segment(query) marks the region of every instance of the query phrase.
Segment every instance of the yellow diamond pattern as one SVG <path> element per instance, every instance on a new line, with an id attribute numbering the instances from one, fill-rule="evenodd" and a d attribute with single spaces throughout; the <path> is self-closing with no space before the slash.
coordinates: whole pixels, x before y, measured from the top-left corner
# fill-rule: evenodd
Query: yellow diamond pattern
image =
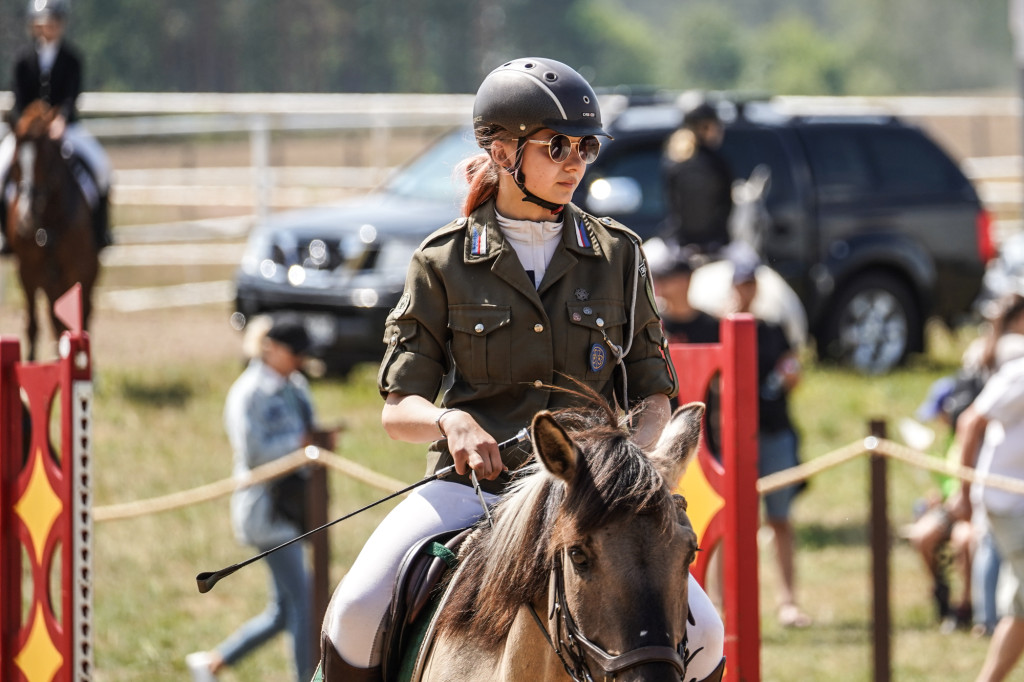
<path id="1" fill-rule="evenodd" d="M 695 459 L 686 470 L 680 481 L 676 491 L 684 496 L 687 501 L 687 514 L 699 540 L 703 538 L 704 534 L 714 517 L 725 505 L 725 500 L 713 488 L 704 473 L 699 461 Z"/>
<path id="2" fill-rule="evenodd" d="M 47 538 L 55 521 L 61 513 L 62 503 L 50 484 L 45 472 L 42 452 L 37 450 L 34 457 L 33 470 L 24 493 L 14 508 L 16 514 L 22 519 L 28 530 L 35 552 L 37 564 L 41 564 Z"/>
<path id="3" fill-rule="evenodd" d="M 50 682 L 63 664 L 63 657 L 49 636 L 43 617 L 42 606 L 37 603 L 31 631 L 23 649 L 19 652 L 14 661 L 29 682 Z"/>

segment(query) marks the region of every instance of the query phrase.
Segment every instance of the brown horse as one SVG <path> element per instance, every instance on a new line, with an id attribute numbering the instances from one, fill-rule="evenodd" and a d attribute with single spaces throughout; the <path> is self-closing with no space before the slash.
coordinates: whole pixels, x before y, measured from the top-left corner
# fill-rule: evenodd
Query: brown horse
<path id="1" fill-rule="evenodd" d="M 26 299 L 28 360 L 36 359 L 38 326 L 36 308 L 36 293 L 41 289 L 47 297 L 55 338 L 66 328 L 53 313 L 53 302 L 77 282 L 82 286 L 82 323 L 87 328 L 91 307 L 91 293 L 99 272 L 99 260 L 91 223 L 92 213 L 85 196 L 74 176 L 61 140 L 50 139 L 49 127 L 58 111 L 37 100 L 25 108 L 15 127 L 16 146 L 10 176 L 17 190 L 9 201 L 6 238 L 18 260 L 19 276 Z"/>
<path id="2" fill-rule="evenodd" d="M 445 594 L 439 616 L 416 663 L 412 680 L 510 680 L 553 681 L 569 680 L 670 681 L 689 680 L 687 665 L 688 570 L 697 550 L 697 539 L 685 512 L 685 501 L 670 491 L 698 446 L 704 404 L 692 403 L 677 409 L 656 450 L 648 456 L 632 443 L 606 404 L 591 413 L 539 414 L 531 424 L 536 461 L 494 508 L 493 528 L 482 521 L 460 551 L 459 566 Z"/>

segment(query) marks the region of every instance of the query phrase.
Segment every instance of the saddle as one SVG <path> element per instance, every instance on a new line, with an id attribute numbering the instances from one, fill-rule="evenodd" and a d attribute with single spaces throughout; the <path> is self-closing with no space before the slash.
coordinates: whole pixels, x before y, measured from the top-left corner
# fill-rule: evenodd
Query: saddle
<path id="1" fill-rule="evenodd" d="M 458 550 L 473 528 L 443 532 L 426 539 L 411 548 L 403 560 L 397 577 L 382 650 L 382 669 L 384 680 L 394 682 L 411 679 L 419 650 L 424 644 L 430 624 L 434 617 L 442 595 L 442 580 L 456 565 Z"/>

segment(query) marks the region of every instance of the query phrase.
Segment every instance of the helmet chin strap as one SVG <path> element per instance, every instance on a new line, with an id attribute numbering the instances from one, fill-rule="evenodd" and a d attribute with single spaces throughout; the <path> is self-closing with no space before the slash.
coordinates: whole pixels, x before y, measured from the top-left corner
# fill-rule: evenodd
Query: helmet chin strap
<path id="1" fill-rule="evenodd" d="M 526 188 L 525 181 L 525 176 L 522 170 L 522 158 L 527 138 L 523 137 L 518 139 L 516 153 L 516 159 L 514 170 L 511 174 L 514 181 L 519 188 L 525 195 L 522 201 L 533 203 L 549 210 L 553 214 L 558 215 L 564 208 L 564 204 L 559 204 L 548 201 L 536 195 Z"/>

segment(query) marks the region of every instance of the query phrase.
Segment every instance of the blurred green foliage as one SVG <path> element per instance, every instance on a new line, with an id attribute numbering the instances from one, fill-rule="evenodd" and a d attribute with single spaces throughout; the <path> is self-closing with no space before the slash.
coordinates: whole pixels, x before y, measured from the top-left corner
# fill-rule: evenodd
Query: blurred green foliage
<path id="1" fill-rule="evenodd" d="M 1015 80 L 1005 0 L 676 0 L 570 0 L 555 4 L 541 0 L 291 0 L 287 3 L 270 0 L 178 0 L 172 4 L 142 0 L 95 0 L 73 2 L 70 35 L 87 57 L 86 89 L 136 91 L 397 92 L 473 92 L 484 73 L 510 58 L 533 55 L 556 58 L 573 65 L 599 86 L 630 84 L 676 88 L 744 89 L 781 94 L 881 94 L 1013 87 Z M 8 79 L 16 52 L 27 44 L 24 0 L 0 0 L 0 85 Z"/>

